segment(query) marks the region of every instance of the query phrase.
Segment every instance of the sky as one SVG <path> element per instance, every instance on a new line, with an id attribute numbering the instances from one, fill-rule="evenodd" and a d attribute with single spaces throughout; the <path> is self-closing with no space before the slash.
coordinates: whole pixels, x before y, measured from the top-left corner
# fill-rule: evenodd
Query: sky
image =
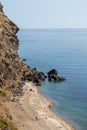
<path id="1" fill-rule="evenodd" d="M 1 0 L 1 1 L 4 6 L 4 11 L 8 17 L 12 20 L 21 28 L 56 28 L 87 28 L 87 0 Z"/>

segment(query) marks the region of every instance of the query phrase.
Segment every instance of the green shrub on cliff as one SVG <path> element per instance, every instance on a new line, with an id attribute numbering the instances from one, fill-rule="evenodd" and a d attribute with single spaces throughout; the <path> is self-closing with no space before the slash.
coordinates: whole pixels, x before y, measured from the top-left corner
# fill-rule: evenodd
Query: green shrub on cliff
<path id="1" fill-rule="evenodd" d="M 1 90 L 0 91 L 0 97 L 5 97 L 6 96 L 6 92 Z"/>
<path id="2" fill-rule="evenodd" d="M 17 128 L 15 128 L 13 124 L 9 122 L 4 119 L 2 118 L 4 117 L 0 117 L 0 126 L 1 130 L 17 130 Z"/>

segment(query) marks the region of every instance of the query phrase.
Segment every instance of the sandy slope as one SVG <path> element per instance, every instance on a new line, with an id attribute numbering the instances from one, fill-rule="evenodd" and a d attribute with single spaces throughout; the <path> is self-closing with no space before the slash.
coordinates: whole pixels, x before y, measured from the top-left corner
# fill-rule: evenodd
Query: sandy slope
<path id="1" fill-rule="evenodd" d="M 51 105 L 51 103 L 44 97 L 40 94 L 37 88 L 33 83 L 27 82 L 26 82 L 23 88 L 24 95 L 21 97 L 22 96 L 16 97 L 15 96 L 15 101 L 11 101 L 7 102 L 7 105 L 12 115 L 14 123 L 16 124 L 19 129 L 20 130 L 74 130 L 68 123 L 59 117 L 54 114 L 49 108 Z"/>

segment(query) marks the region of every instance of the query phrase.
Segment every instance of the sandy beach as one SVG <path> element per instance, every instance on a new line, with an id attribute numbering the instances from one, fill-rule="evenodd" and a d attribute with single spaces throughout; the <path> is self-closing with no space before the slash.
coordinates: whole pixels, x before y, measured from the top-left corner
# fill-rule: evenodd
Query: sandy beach
<path id="1" fill-rule="evenodd" d="M 42 96 L 38 89 L 34 84 L 30 82 L 26 82 L 24 86 L 23 87 L 23 96 L 12 97 L 12 100 L 6 103 L 6 104 L 9 109 L 12 116 L 13 122 L 15 123 L 19 130 L 74 130 L 74 129 L 69 123 L 62 119 L 54 113 L 52 111 L 50 108 L 51 106 L 51 102 L 47 100 L 44 96 Z"/>

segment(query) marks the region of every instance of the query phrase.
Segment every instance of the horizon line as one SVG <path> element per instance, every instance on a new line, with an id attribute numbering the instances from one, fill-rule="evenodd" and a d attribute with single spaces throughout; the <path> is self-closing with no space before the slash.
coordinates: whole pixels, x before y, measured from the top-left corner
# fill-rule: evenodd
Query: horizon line
<path id="1" fill-rule="evenodd" d="M 26 28 L 22 27 L 18 27 L 21 29 L 35 29 L 33 30 L 37 29 L 35 30 L 39 29 L 37 30 L 42 29 L 87 29 L 87 28 L 31 28 L 27 27 L 29 28 L 24 27 Z"/>

